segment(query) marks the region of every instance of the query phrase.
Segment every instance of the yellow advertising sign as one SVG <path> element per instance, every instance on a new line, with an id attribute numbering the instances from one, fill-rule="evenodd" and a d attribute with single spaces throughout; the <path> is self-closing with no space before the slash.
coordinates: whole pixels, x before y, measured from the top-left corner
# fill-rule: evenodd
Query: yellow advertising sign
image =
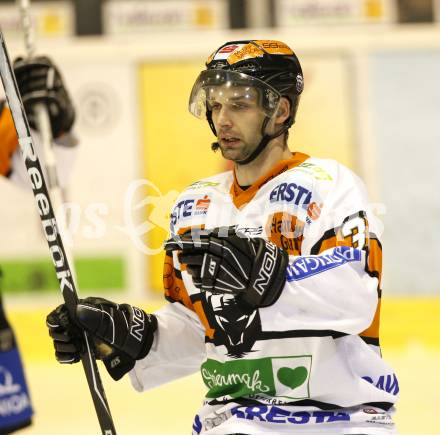
<path id="1" fill-rule="evenodd" d="M 142 136 L 144 177 L 157 187 L 156 192 L 151 191 L 146 193 L 157 200 L 151 200 L 145 211 L 147 219 L 155 224 L 145 236 L 147 239 L 146 244 L 155 250 L 159 248 L 168 235 L 168 223 L 172 205 L 177 193 L 193 182 L 225 170 L 225 164 L 221 157 L 212 152 L 210 146 L 215 139 L 207 123 L 192 116 L 188 110 L 188 100 L 192 86 L 203 67 L 203 62 L 167 62 L 163 63 L 151 63 L 142 65 L 139 72 L 141 105 L 140 109 Z M 148 283 L 150 288 L 162 290 L 163 252 L 147 256 Z M 157 206 L 160 202 L 161 216 L 157 216 Z"/>
<path id="2" fill-rule="evenodd" d="M 301 97 L 295 123 L 289 137 L 290 149 L 304 152 L 315 157 L 336 159 L 341 163 L 355 170 L 354 163 L 355 149 L 353 127 L 354 120 L 352 102 L 353 98 L 351 84 L 354 79 L 350 76 L 349 59 L 342 54 L 315 54 L 317 55 L 300 56 L 304 74 L 304 90 Z"/>

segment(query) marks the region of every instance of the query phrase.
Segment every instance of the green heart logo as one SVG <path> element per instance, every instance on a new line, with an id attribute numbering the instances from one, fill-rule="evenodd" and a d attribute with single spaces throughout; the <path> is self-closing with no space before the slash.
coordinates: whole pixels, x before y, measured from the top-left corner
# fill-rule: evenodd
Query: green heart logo
<path id="1" fill-rule="evenodd" d="M 277 375 L 279 381 L 284 385 L 290 388 L 290 389 L 294 389 L 302 385 L 307 379 L 308 375 L 308 371 L 306 367 L 300 366 L 294 369 L 287 367 L 282 367 L 278 370 Z"/>

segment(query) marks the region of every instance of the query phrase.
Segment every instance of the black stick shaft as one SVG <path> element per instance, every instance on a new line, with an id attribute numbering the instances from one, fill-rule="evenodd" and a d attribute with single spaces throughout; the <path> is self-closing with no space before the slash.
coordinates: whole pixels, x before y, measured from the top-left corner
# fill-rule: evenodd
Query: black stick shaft
<path id="1" fill-rule="evenodd" d="M 12 115 L 22 154 L 29 177 L 47 242 L 65 303 L 69 311 L 74 314 L 78 300 L 78 296 L 66 254 L 59 231 L 51 201 L 38 157 L 36 153 L 27 119 L 12 69 L 3 34 L 0 29 L 0 73 L 5 93 Z M 87 351 L 82 355 L 82 362 L 101 429 L 103 435 L 116 435 L 115 429 L 94 355 L 90 345 L 90 340 L 85 332 L 84 337 Z"/>

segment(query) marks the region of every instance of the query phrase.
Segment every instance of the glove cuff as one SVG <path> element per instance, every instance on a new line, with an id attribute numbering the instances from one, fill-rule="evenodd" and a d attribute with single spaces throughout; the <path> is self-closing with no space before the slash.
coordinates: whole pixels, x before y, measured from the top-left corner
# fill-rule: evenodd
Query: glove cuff
<path id="1" fill-rule="evenodd" d="M 116 381 L 120 379 L 128 372 L 134 368 L 135 364 L 135 360 L 129 356 L 122 353 L 116 352 L 102 360 L 108 372 L 112 378 Z"/>
<path id="2" fill-rule="evenodd" d="M 154 340 L 154 333 L 157 329 L 158 322 L 156 316 L 144 312 L 146 320 L 147 326 L 146 330 L 147 334 L 141 350 L 137 358 L 135 359 L 123 352 L 116 351 L 107 357 L 103 358 L 103 362 L 107 370 L 112 378 L 117 381 L 134 368 L 136 361 L 145 358 L 150 350 Z"/>
<path id="3" fill-rule="evenodd" d="M 143 344 L 142 349 L 139 354 L 136 360 L 142 359 L 147 356 L 152 346 L 154 339 L 155 332 L 158 326 L 158 322 L 155 315 L 151 314 L 144 313 L 148 323 L 147 330 L 147 335 Z"/>

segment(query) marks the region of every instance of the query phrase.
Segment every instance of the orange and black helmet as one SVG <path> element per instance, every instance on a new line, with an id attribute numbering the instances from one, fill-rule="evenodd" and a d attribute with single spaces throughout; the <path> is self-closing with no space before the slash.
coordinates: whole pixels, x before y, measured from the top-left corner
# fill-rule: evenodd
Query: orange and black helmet
<path id="1" fill-rule="evenodd" d="M 266 83 L 279 92 L 281 96 L 287 97 L 291 102 L 291 111 L 292 123 L 294 122 L 299 100 L 299 97 L 303 90 L 303 74 L 301 66 L 297 57 L 291 48 L 282 42 L 273 40 L 247 40 L 243 41 L 229 42 L 223 45 L 207 59 L 206 65 L 208 70 L 217 69 L 225 69 L 240 72 L 258 79 Z"/>
<path id="2" fill-rule="evenodd" d="M 266 116 L 262 129 L 263 138 L 255 152 L 241 163 L 247 163 L 255 158 L 267 144 L 270 140 L 286 132 L 295 121 L 299 101 L 304 85 L 303 75 L 300 63 L 292 49 L 282 42 L 273 40 L 244 40 L 228 42 L 217 49 L 208 59 L 206 63 L 206 70 L 202 71 L 194 84 L 189 101 L 189 109 L 192 114 L 200 118 L 206 117 L 212 130 L 216 134 L 207 98 L 209 89 L 215 86 L 227 85 L 236 86 L 249 86 L 257 89 L 261 97 L 261 106 Z M 274 135 L 269 136 L 265 131 L 266 125 L 276 110 L 281 97 L 287 97 L 290 102 L 290 116 L 285 122 L 283 128 Z"/>

